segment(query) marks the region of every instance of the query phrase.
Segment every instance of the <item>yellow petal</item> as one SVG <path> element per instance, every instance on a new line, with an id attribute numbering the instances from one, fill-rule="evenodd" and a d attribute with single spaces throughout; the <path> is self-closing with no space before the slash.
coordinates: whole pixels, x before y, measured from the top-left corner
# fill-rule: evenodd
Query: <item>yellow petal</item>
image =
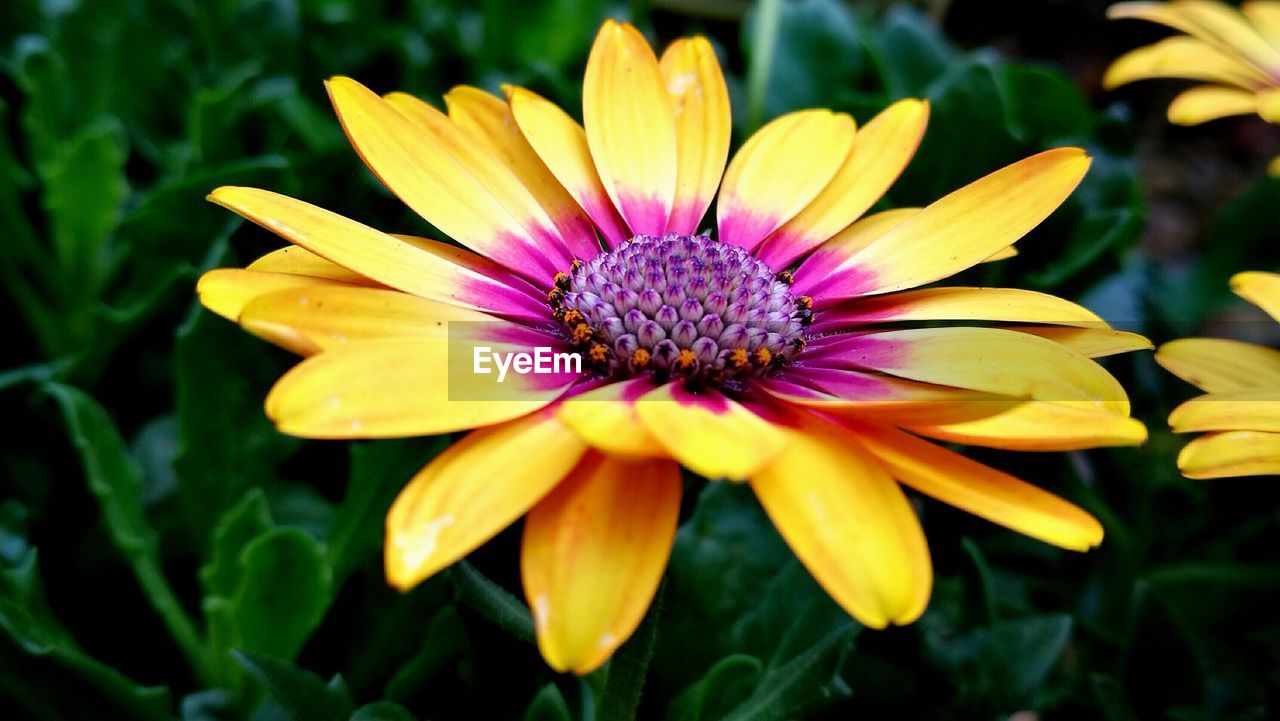
<path id="1" fill-rule="evenodd" d="M 1173 10 L 1200 29 L 1200 34 L 1218 41 L 1222 46 L 1231 48 L 1265 71 L 1271 71 L 1280 66 L 1280 49 L 1265 38 L 1259 32 L 1239 10 L 1225 3 L 1205 0 L 1182 0 L 1173 5 Z"/>
<path id="2" fill-rule="evenodd" d="M 1215 393 L 1247 388 L 1280 388 L 1280 351 L 1257 345 L 1225 339 L 1190 338 L 1176 340 L 1163 345 L 1156 351 L 1155 360 L 1169 372 L 1207 392 Z"/>
<path id="3" fill-rule="evenodd" d="M 1025 333 L 994 328 L 940 327 L 876 332 L 861 337 L 859 347 L 849 360 L 855 365 L 918 381 L 969 389 L 1019 398 L 1057 402 L 1082 401 L 1100 410 L 1127 415 L 1129 404 L 1123 388 L 1109 373 L 1094 361 L 1057 343 Z"/>
<path id="4" fill-rule="evenodd" d="M 1017 478 L 895 429 L 865 424 L 854 429 L 859 441 L 887 467 L 894 478 L 926 495 L 1021 533 L 1066 549 L 1083 551 L 1098 545 L 1103 537 L 1103 527 L 1091 515 L 1073 504 Z"/>
<path id="5" fill-rule="evenodd" d="M 1039 336 L 1063 345 L 1080 354 L 1090 358 L 1096 358 L 1140 350 L 1150 350 L 1155 347 L 1148 339 L 1136 333 L 1099 328 L 1082 328 L 1059 326 L 1014 326 L 1007 329 Z"/>
<path id="6" fill-rule="evenodd" d="M 721 180 L 727 158 L 731 132 L 731 117 L 728 92 L 720 66 L 710 42 L 704 36 L 677 39 L 664 52 L 660 61 L 660 68 L 674 109 L 677 146 L 677 175 L 674 205 L 667 227 L 668 231 L 689 235 L 696 232 Z"/>
<path id="7" fill-rule="evenodd" d="M 293 245 L 277 249 L 259 258 L 247 266 L 245 270 L 290 274 L 315 277 L 362 285 L 377 285 L 375 282 L 349 269 L 325 259 L 300 246 Z"/>
<path id="8" fill-rule="evenodd" d="M 1179 2 L 1122 2 L 1108 8 L 1108 18 L 1135 18 L 1157 23 L 1182 31 L 1211 45 L 1241 62 L 1261 70 L 1280 65 L 1280 51 L 1259 34 L 1236 9 L 1224 3 L 1198 0 L 1186 0 Z"/>
<path id="9" fill-rule="evenodd" d="M 588 59 L 583 88 L 583 117 L 589 147 L 604 188 L 634 233 L 663 234 L 673 205 L 677 178 L 677 137 L 672 105 L 657 59 L 644 37 L 632 25 L 606 20 L 598 34 Z"/>
<path id="10" fill-rule="evenodd" d="M 636 401 L 652 386 L 647 379 L 640 378 L 622 382 L 611 382 L 563 401 L 556 409 L 561 420 L 591 446 L 611 454 L 633 457 L 668 457 L 665 449 L 641 421 L 635 407 Z"/>
<path id="11" fill-rule="evenodd" d="M 264 190 L 240 187 L 221 187 L 210 194 L 209 199 L 321 257 L 386 286 L 429 299 L 532 320 L 545 318 L 545 304 L 490 277 L 352 220 L 304 202 Z"/>
<path id="12" fill-rule="evenodd" d="M 590 217 L 611 244 L 616 245 L 629 239 L 630 233 L 605 189 L 595 167 L 584 129 L 560 108 L 530 90 L 509 87 L 509 101 L 515 121 L 523 135 L 545 165 Z"/>
<path id="13" fill-rule="evenodd" d="M 459 128 L 484 145 L 486 149 L 508 167 L 545 210 L 576 257 L 588 259 L 599 253 L 600 245 L 594 228 L 588 216 L 542 161 L 520 131 L 508 103 L 478 88 L 458 85 L 444 96 L 450 118 Z"/>
<path id="14" fill-rule="evenodd" d="M 832 180 L 805 208 L 775 231 L 762 245 L 758 256 L 771 267 L 784 267 L 847 227 L 880 199 L 905 168 L 918 147 L 928 121 L 929 106 L 926 100 L 904 99 L 892 104 L 855 133 L 852 150 Z"/>
<path id="15" fill-rule="evenodd" d="M 1280 124 L 1280 86 L 1259 91 L 1256 97 L 1257 101 L 1257 114 L 1269 123 Z"/>
<path id="16" fill-rule="evenodd" d="M 521 225 L 501 204 L 475 175 L 437 138 L 428 133 L 375 93 L 349 78 L 335 76 L 326 83 L 334 107 L 353 147 L 378 178 L 408 206 L 451 238 L 508 267 L 549 282 L 556 271 L 568 265 L 569 258 L 558 258 L 551 248 L 536 248 Z"/>
<path id="17" fill-rule="evenodd" d="M 258 296 L 246 304 L 239 316 L 239 322 L 249 332 L 301 355 L 310 355 L 323 350 L 375 338 L 450 337 L 449 324 L 456 321 L 455 334 L 465 333 L 470 324 L 482 329 L 498 323 L 497 319 L 479 312 L 417 297 L 393 290 L 348 286 L 304 286 L 290 288 Z"/>
<path id="18" fill-rule="evenodd" d="M 1025 451 L 1056 451 L 1075 450 L 1106 446 L 1129 446 L 1142 444 L 1147 438 L 1146 426 L 1132 418 L 1071 404 L 1030 401 L 1019 404 L 1004 412 L 985 418 L 948 425 L 910 426 L 908 430 L 929 437 L 955 443 Z"/>
<path id="19" fill-rule="evenodd" d="M 1018 254 L 1017 246 L 1011 245 L 986 258 L 983 263 L 994 262 L 1016 257 Z"/>
<path id="20" fill-rule="evenodd" d="M 520 566 L 526 597 L 533 613 L 539 649 L 552 669 L 584 675 L 598 668 L 635 631 L 657 591 L 674 541 L 680 507 L 681 485 L 679 465 L 667 460 L 630 461 L 594 454 L 584 459 L 567 478 L 530 511 L 525 523 Z"/>
<path id="21" fill-rule="evenodd" d="M 769 234 L 798 214 L 828 185 L 848 156 L 854 142 L 856 124 L 850 116 L 825 110 L 806 110 L 786 114 L 768 123 L 748 139 L 735 155 L 725 172 L 717 208 L 719 240 L 752 250 Z"/>
<path id="22" fill-rule="evenodd" d="M 514 220 L 525 236 L 533 240 L 538 248 L 562 257 L 568 254 L 568 247 L 548 213 L 514 172 L 502 162 L 490 146 L 462 130 L 444 113 L 427 103 L 411 95 L 399 91 L 385 95 L 386 102 L 415 124 L 422 132 L 422 142 L 440 146 L 470 174 Z"/>
<path id="23" fill-rule="evenodd" d="M 1168 118 L 1171 123 L 1182 125 L 1195 125 L 1228 116 L 1254 113 L 1257 109 L 1257 95 L 1252 91 L 1219 86 L 1199 86 L 1180 93 L 1171 103 L 1168 110 Z"/>
<path id="24" fill-rule="evenodd" d="M 1256 69 L 1233 54 L 1200 39 L 1184 36 L 1175 36 L 1128 52 L 1114 61 L 1104 76 L 1103 85 L 1109 89 L 1140 80 L 1159 78 L 1175 78 L 1211 82 L 1249 89 L 1266 80 Z"/>
<path id="25" fill-rule="evenodd" d="M 1241 430 L 1280 432 L 1280 389 L 1251 388 L 1210 394 L 1191 399 L 1176 407 L 1169 417 L 1168 421 L 1174 432 Z"/>
<path id="26" fill-rule="evenodd" d="M 890 292 L 914 287 L 953 275 L 978 263 L 1021 238 L 1062 204 L 1082 179 L 1090 164 L 1089 155 L 1077 148 L 1060 148 L 1046 151 L 1006 167 L 944 197 L 895 226 L 878 239 L 844 261 L 842 268 L 854 276 L 838 288 L 841 296 Z"/>
<path id="27" fill-rule="evenodd" d="M 708 478 L 745 479 L 779 453 L 786 444 L 787 437 L 783 430 L 731 399 L 711 390 L 695 395 L 674 384 L 666 384 L 641 397 L 635 407 L 640 419 L 668 453 L 687 468 Z"/>
<path id="28" fill-rule="evenodd" d="M 472 344 L 445 337 L 423 337 L 368 340 L 331 349 L 303 361 L 279 379 L 265 401 L 266 412 L 282 433 L 309 438 L 375 438 L 419 436 L 458 431 L 497 423 L 530 413 L 552 402 L 574 380 L 575 374 L 542 375 L 509 373 L 501 384 L 495 386 L 496 372 L 484 377 L 472 373 Z M 503 352 L 530 351 L 527 347 L 498 342 L 473 345 Z"/>
<path id="29" fill-rule="evenodd" d="M 233 321 L 237 321 L 243 308 L 254 298 L 288 288 L 308 288 L 342 286 L 338 281 L 298 274 L 228 268 L 211 270 L 201 276 L 196 288 L 201 304 L 216 314 Z"/>
<path id="30" fill-rule="evenodd" d="M 932 572 L 928 549 L 919 522 L 904 493 L 880 464 L 847 433 L 827 424 L 811 423 L 800 429 L 782 454 L 751 477 L 751 486 L 775 526 L 804 565 L 834 600 L 863 624 L 873 628 L 910 623 L 924 611 L 931 591 Z"/>
<path id="31" fill-rule="evenodd" d="M 1229 431 L 1220 433 L 1210 433 L 1193 440 L 1184 447 L 1177 459 L 1178 466 L 1182 473 L 1189 478 L 1198 479 L 1280 474 L 1280 433 L 1273 433 L 1253 431 Z"/>
<path id="32" fill-rule="evenodd" d="M 1280 275 L 1276 274 L 1256 271 L 1250 271 L 1237 274 L 1231 278 L 1230 284 L 1233 292 L 1257 306 L 1274 319 L 1280 322 Z"/>
<path id="33" fill-rule="evenodd" d="M 1240 5 L 1241 11 L 1260 33 L 1271 40 L 1273 44 L 1280 43 L 1280 3 L 1273 0 L 1248 0 Z"/>
<path id="34" fill-rule="evenodd" d="M 839 312 L 866 318 L 868 322 L 928 321 L 937 320 L 979 320 L 1042 323 L 1105 329 L 1109 326 L 1097 315 L 1079 305 L 1052 295 L 1033 291 L 1004 288 L 940 287 L 905 292 L 854 301 L 840 307 Z"/>
<path id="35" fill-rule="evenodd" d="M 392 505 L 387 515 L 384 561 L 388 582 L 403 592 L 461 558 L 520 517 L 569 473 L 586 451 L 586 447 L 549 413 L 541 413 L 472 432 L 445 450 L 407 483 Z"/>

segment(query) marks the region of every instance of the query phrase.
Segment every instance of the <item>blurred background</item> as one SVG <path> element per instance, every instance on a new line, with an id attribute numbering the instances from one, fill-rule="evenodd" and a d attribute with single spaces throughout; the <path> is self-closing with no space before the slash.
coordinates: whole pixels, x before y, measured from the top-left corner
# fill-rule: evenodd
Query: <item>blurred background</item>
<path id="1" fill-rule="evenodd" d="M 1099 78 L 1115 56 L 1168 34 L 1142 22 L 1107 22 L 1101 0 L 875 2 L 702 0 L 10 0 L 0 4 L 0 264 L 5 341 L 0 354 L 0 719 L 291 719 L 295 721 L 513 718 L 586 721 L 619 717 L 602 699 L 605 672 L 579 679 L 550 672 L 529 640 L 529 615 L 519 600 L 517 527 L 405 596 L 387 589 L 379 566 L 383 513 L 400 486 L 451 439 L 305 444 L 276 434 L 260 411 L 266 389 L 294 359 L 196 306 L 193 282 L 204 268 L 245 263 L 282 243 L 203 200 L 219 184 L 257 185 L 293 195 L 392 232 L 432 233 L 376 183 L 349 148 L 325 101 L 323 78 L 350 74 L 381 93 L 401 88 L 434 102 L 453 84 L 526 84 L 580 116 L 581 71 L 596 28 L 607 15 L 635 22 L 658 47 L 687 32 L 709 35 L 730 78 L 736 144 L 763 121 L 792 109 L 820 106 L 851 112 L 861 122 L 898 97 L 928 97 L 933 117 L 918 155 L 881 207 L 920 205 L 1047 146 L 1084 145 L 1096 160 L 1073 198 L 1018 246 L 1022 255 L 972 271 L 964 282 L 1047 290 L 1082 302 L 1118 325 L 1161 342 L 1196 332 L 1280 343 L 1275 327 L 1226 289 L 1234 271 L 1280 267 L 1280 180 L 1265 179 L 1265 162 L 1280 150 L 1277 128 L 1246 117 L 1189 129 L 1169 126 L 1163 112 L 1181 84 L 1157 80 L 1103 93 Z M 1109 360 L 1153 433 L 1144 448 L 1038 455 L 975 451 L 974 455 L 1077 501 L 1104 521 L 1107 541 L 1087 556 L 1061 551 L 917 498 L 938 573 L 931 606 L 919 624 L 886 632 L 864 631 L 835 607 L 794 560 L 745 488 L 691 482 L 666 587 L 638 718 L 689 721 L 805 718 L 1262 720 L 1280 716 L 1280 489 L 1272 478 L 1187 482 L 1172 465 L 1181 441 L 1167 433 L 1164 416 L 1193 389 L 1161 372 L 1146 353 Z"/>

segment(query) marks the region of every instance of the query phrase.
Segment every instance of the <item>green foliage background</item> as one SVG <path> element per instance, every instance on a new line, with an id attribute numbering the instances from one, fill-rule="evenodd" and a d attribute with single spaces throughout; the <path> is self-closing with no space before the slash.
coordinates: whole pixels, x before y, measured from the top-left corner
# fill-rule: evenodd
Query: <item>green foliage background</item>
<path id="1" fill-rule="evenodd" d="M 1153 434 L 1145 448 L 1065 454 L 976 454 L 1083 504 L 1107 525 L 1104 547 L 1086 556 L 1055 550 L 924 499 L 919 502 L 938 572 L 932 605 L 914 627 L 868 632 L 839 612 L 792 557 L 745 489 L 693 480 L 660 608 L 608 667 L 584 679 L 554 675 L 540 661 L 517 593 L 517 531 L 508 531 L 456 567 L 402 596 L 384 586 L 379 561 L 383 513 L 401 484 L 451 439 L 307 444 L 275 434 L 259 409 L 268 386 L 292 360 L 197 307 L 191 290 L 201 269 L 246 262 L 280 243 L 202 201 L 205 192 L 225 182 L 271 187 L 392 231 L 430 233 L 363 170 L 327 109 L 320 80 L 337 73 L 433 99 L 456 83 L 528 85 L 576 110 L 585 55 L 602 17 L 630 18 L 658 42 L 697 31 L 711 36 L 731 77 L 737 143 L 763 120 L 798 107 L 831 106 L 864 121 L 897 97 L 922 96 L 933 102 L 932 122 L 919 154 L 883 206 L 919 205 L 1044 147 L 1078 143 L 1094 154 L 1094 168 L 1073 199 L 1022 243 L 1018 259 L 976 269 L 966 281 L 1051 290 L 1161 342 L 1237 310 L 1225 288 L 1235 270 L 1274 268 L 1280 260 L 1280 181 L 1230 185 L 1229 202 L 1205 202 L 1222 190 L 1190 184 L 1180 217 L 1194 217 L 1195 245 L 1171 254 L 1152 244 L 1143 190 L 1156 182 L 1134 149 L 1177 154 L 1193 136 L 1158 130 L 1159 91 L 1117 97 L 1082 94 L 1078 59 L 1034 63 L 972 46 L 983 3 L 956 3 L 944 26 L 964 37 L 958 45 L 910 4 L 783 0 L 771 11 L 725 1 L 484 0 L 13 0 L 0 6 L 0 245 L 6 341 L 0 351 L 0 410 L 8 422 L 0 446 L 0 718 L 363 721 L 416 719 L 670 719 L 1005 718 L 1021 710 L 1061 719 L 1271 719 L 1280 707 L 1280 514 L 1275 479 L 1199 483 L 1179 478 L 1163 416 L 1191 390 L 1159 372 L 1145 354 L 1111 361 Z M 1038 26 L 1027 2 L 997 30 L 1032 46 L 1060 28 Z M 1095 50 L 1136 45 L 1139 31 L 1132 38 L 1085 37 Z M 1080 15 L 1100 22 L 1103 4 L 1083 2 Z M 1242 174 L 1260 179 L 1261 155 Z M 1215 151 L 1239 165 L 1228 141 Z"/>

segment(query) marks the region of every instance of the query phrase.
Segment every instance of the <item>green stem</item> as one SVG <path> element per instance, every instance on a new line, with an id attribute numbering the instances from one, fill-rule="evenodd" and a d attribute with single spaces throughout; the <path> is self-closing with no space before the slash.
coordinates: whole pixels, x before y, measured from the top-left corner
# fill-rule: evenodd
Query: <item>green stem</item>
<path id="1" fill-rule="evenodd" d="M 749 62 L 747 81 L 747 110 L 746 117 L 748 131 L 754 131 L 763 121 L 766 95 L 779 33 L 782 0 L 760 0 L 757 9 L 757 14 L 751 30 L 753 51 Z"/>
<path id="2" fill-rule="evenodd" d="M 147 598 L 190 665 L 198 681 L 205 685 L 209 684 L 213 677 L 211 668 L 202 637 L 195 624 L 180 604 L 163 574 L 147 554 L 139 553 L 132 556 L 132 569 Z"/>
<path id="3" fill-rule="evenodd" d="M 531 643 L 535 641 L 534 627 L 531 614 L 526 606 L 514 596 L 485 576 L 466 561 L 460 561 L 453 566 L 449 575 L 454 585 L 457 600 L 515 636 Z"/>
<path id="4" fill-rule="evenodd" d="M 657 634 L 663 591 L 661 586 L 643 621 L 631 638 L 614 655 L 609 664 L 603 692 L 601 698 L 598 718 L 602 721 L 634 721 L 641 701 L 643 686 L 652 657 Z"/>

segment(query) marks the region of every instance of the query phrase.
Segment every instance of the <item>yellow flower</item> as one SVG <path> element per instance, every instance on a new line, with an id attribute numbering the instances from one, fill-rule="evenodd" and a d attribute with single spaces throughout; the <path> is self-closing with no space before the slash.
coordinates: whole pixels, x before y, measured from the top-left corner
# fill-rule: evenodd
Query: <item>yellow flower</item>
<path id="1" fill-rule="evenodd" d="M 1272 0 L 1250 0 L 1237 9 L 1224 3 L 1205 0 L 1179 0 L 1172 2 L 1122 2 L 1108 8 L 1109 19 L 1134 18 L 1160 23 L 1183 33 L 1127 53 L 1113 63 L 1104 77 L 1104 87 L 1113 88 L 1133 81 L 1152 78 L 1178 78 L 1205 82 L 1178 95 L 1167 110 L 1170 122 L 1181 125 L 1194 125 L 1223 117 L 1255 113 L 1267 122 L 1280 124 L 1280 2 Z M 1280 156 L 1271 161 L 1268 172 L 1280 176 Z"/>
<path id="2" fill-rule="evenodd" d="M 1178 468 L 1189 478 L 1209 478 L 1280 474 L 1280 350 L 1228 339 L 1188 338 L 1163 344 L 1155 358 L 1166 369 L 1207 393 L 1182 404 L 1170 414 L 1169 423 L 1175 432 L 1204 432 L 1184 447 L 1178 458 Z M 1258 306 L 1274 319 L 1280 320 L 1280 275 L 1261 272 L 1243 272 L 1231 278 L 1231 287 L 1237 294 Z"/>
<path id="3" fill-rule="evenodd" d="M 1010 256 L 1013 244 L 1059 206 L 1083 177 L 1091 160 L 1080 148 L 1053 149 L 1006 167 L 928 206 L 863 215 L 898 177 L 924 134 L 929 106 L 920 100 L 900 100 L 858 130 L 849 115 L 813 109 L 781 116 L 754 134 L 729 161 L 730 113 L 726 83 L 707 39 L 678 39 L 658 58 L 635 27 L 607 21 L 591 50 L 584 83 L 584 126 L 528 89 L 506 88 L 504 100 L 467 86 L 446 93 L 447 115 L 406 94 L 377 95 L 347 77 L 327 83 L 338 116 L 357 152 L 382 182 L 430 223 L 466 248 L 381 231 L 264 189 L 221 187 L 210 198 L 294 243 L 241 269 L 211 270 L 199 283 L 201 302 L 249 331 L 306 356 L 269 394 L 265 410 L 283 432 L 309 438 L 373 438 L 473 430 L 411 479 L 386 518 L 385 567 L 390 583 L 405 590 L 451 564 L 524 515 L 522 576 L 542 653 L 553 668 L 585 673 L 599 666 L 636 629 L 659 583 L 677 530 L 682 466 L 711 479 L 747 480 L 789 545 L 835 600 L 869 627 L 911 622 L 924 610 L 932 585 L 930 557 L 919 522 L 899 483 L 1049 543 L 1082 551 L 1101 542 L 1102 526 L 1079 507 L 923 438 L 1010 449 L 1055 450 L 1141 443 L 1146 429 L 1130 416 L 1124 389 L 1092 358 L 1150 346 L 1073 303 L 1031 291 L 958 287 L 917 289 L 984 261 Z M 450 343 L 550 349 L 583 356 L 583 371 L 509 377 L 505 399 L 461 397 L 464 370 L 449 364 Z M 717 240 L 695 234 L 715 196 Z M 932 327 L 947 320 L 981 322 L 983 326 Z"/>

